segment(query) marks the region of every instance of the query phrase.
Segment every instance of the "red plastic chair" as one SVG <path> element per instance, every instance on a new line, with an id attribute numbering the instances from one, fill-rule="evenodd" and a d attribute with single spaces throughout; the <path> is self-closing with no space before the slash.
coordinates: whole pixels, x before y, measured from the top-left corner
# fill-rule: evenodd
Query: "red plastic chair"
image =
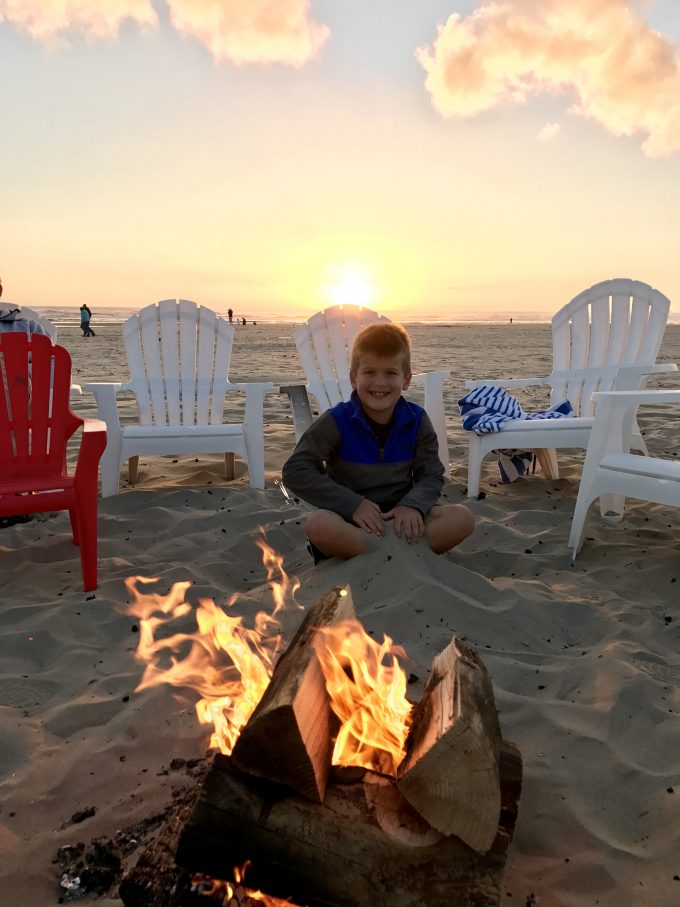
<path id="1" fill-rule="evenodd" d="M 0 333 L 0 517 L 57 510 L 69 510 L 74 543 L 80 546 L 84 590 L 89 591 L 97 587 L 97 518 L 98 464 L 106 445 L 106 424 L 100 420 L 79 418 L 70 410 L 71 356 L 65 348 L 53 344 L 48 336 L 22 333 Z M 75 472 L 69 476 L 66 460 L 67 442 L 81 425 L 83 431 Z"/>

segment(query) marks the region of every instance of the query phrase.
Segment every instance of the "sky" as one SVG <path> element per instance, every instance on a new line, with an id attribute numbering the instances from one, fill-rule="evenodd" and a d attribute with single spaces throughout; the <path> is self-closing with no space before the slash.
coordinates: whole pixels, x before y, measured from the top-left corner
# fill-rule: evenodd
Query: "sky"
<path id="1" fill-rule="evenodd" d="M 400 320 L 555 311 L 586 287 L 610 277 L 630 277 L 650 283 L 670 297 L 673 309 L 680 312 L 680 0 L 65 0 L 0 0 L 0 272 L 7 300 L 29 306 L 141 307 L 162 298 L 180 297 L 249 317 L 305 317 L 334 302 L 359 302 Z"/>

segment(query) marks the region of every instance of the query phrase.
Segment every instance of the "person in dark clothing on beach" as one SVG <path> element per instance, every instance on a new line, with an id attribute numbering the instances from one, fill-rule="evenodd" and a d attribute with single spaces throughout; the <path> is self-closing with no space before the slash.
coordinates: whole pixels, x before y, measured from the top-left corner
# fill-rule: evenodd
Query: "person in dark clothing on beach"
<path id="1" fill-rule="evenodd" d="M 464 504 L 438 504 L 444 481 L 444 467 L 439 458 L 437 436 L 425 409 L 404 399 L 401 393 L 408 388 L 411 378 L 410 340 L 405 328 L 392 323 L 367 325 L 357 336 L 351 353 L 350 380 L 353 391 L 350 401 L 338 404 L 321 415 L 305 432 L 283 468 L 282 482 L 296 495 L 320 509 L 306 517 L 305 530 L 316 562 L 331 555 L 346 559 L 371 550 L 377 537 L 385 535 L 385 523 L 393 520 L 395 534 L 410 544 L 422 538 L 436 554 L 448 551 L 472 533 L 475 518 Z"/>
<path id="2" fill-rule="evenodd" d="M 233 310 L 230 308 L 229 308 L 227 313 L 229 322 L 231 325 L 233 322 Z"/>
<path id="3" fill-rule="evenodd" d="M 90 328 L 91 312 L 89 308 L 85 303 L 80 308 L 80 313 L 81 327 L 84 337 L 96 336 L 94 331 Z"/>

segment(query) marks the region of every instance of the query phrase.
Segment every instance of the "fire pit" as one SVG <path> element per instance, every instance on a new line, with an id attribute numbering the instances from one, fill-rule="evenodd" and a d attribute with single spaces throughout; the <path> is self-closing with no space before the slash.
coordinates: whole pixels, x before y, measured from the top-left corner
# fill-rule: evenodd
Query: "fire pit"
<path id="1" fill-rule="evenodd" d="M 276 666 L 265 670 L 265 682 L 248 660 L 240 696 L 219 671 L 212 695 L 199 704 L 199 716 L 216 724 L 211 745 L 220 747 L 187 821 L 183 821 L 175 858 L 184 876 L 170 903 L 175 907 L 214 904 L 278 903 L 277 899 L 309 907 L 365 907 L 382 904 L 400 905 L 492 907 L 498 904 L 507 848 L 513 833 L 521 787 L 521 758 L 517 747 L 502 740 L 490 677 L 475 651 L 457 636 L 435 659 L 420 702 L 413 706 L 406 699 L 406 678 L 396 658 L 402 652 L 386 637 L 381 645 L 366 634 L 356 619 L 349 586 L 329 590 L 309 611 L 287 649 L 275 659 L 280 638 L 275 631 L 250 642 Z M 213 645 L 191 637 L 190 667 L 182 669 L 174 658 L 169 670 L 174 677 L 205 672 L 204 654 Z M 217 612 L 210 620 L 212 636 L 226 635 L 232 644 L 248 632 Z M 153 631 L 143 627 L 140 646 L 158 655 Z M 160 682 L 151 656 L 143 683 Z M 245 894 L 242 867 L 248 866 L 246 885 L 266 894 Z M 248 693 L 249 676 L 258 676 L 256 691 Z M 126 905 L 145 902 L 125 898 L 125 885 L 120 892 Z M 178 593 L 172 607 L 182 609 Z"/>
<path id="2" fill-rule="evenodd" d="M 234 879 L 233 868 L 249 861 L 248 886 L 281 898 L 292 898 L 297 904 L 354 907 L 387 903 L 391 905 L 498 905 L 506 850 L 514 828 L 521 778 L 519 750 L 501 740 L 489 675 L 472 649 L 456 637 L 434 661 L 432 674 L 419 704 L 414 708 L 403 755 L 392 776 L 363 767 L 357 754 L 354 767 L 331 767 L 332 741 L 339 723 L 332 713 L 319 657 L 315 651 L 327 628 L 337 626 L 347 639 L 357 632 L 355 624 L 345 622 L 353 610 L 348 587 L 327 592 L 309 612 L 290 647 L 279 660 L 265 694 L 242 731 L 231 756 L 218 755 L 181 836 L 176 858 L 178 865 L 220 879 Z M 356 751 L 362 733 L 367 737 L 365 726 L 353 738 Z M 336 665 L 344 664 L 335 652 Z"/>

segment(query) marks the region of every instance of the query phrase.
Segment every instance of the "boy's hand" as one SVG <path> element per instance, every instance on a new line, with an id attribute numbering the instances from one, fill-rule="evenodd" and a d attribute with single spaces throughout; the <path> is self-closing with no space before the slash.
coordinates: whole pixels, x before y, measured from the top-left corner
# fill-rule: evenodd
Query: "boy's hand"
<path id="1" fill-rule="evenodd" d="M 385 532 L 382 516 L 379 506 L 368 499 L 364 499 L 357 508 L 354 513 L 352 518 L 356 525 L 365 531 L 372 534 L 383 536 Z"/>
<path id="2" fill-rule="evenodd" d="M 416 541 L 424 535 L 425 529 L 424 521 L 420 511 L 412 507 L 400 505 L 381 515 L 384 520 L 394 519 L 394 524 L 395 534 L 400 538 L 403 536 L 409 544 Z"/>

